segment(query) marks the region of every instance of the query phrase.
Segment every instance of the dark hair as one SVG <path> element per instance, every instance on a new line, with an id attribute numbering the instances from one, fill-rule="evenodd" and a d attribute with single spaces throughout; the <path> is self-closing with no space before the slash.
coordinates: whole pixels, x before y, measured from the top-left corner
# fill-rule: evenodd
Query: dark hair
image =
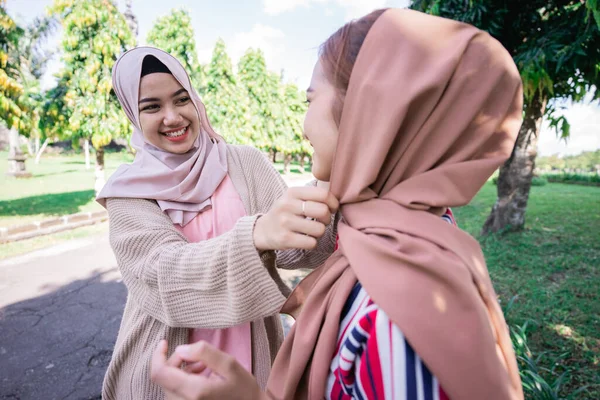
<path id="1" fill-rule="evenodd" d="M 339 125 L 341 117 L 341 112 L 345 95 L 347 91 L 352 71 L 358 55 L 364 41 L 369 31 L 375 22 L 388 8 L 376 10 L 356 20 L 354 20 L 344 25 L 333 34 L 320 46 L 319 53 L 319 58 L 322 64 L 326 77 L 329 81 L 338 91 L 338 100 L 334 106 L 333 112 L 335 121 Z"/>
<path id="2" fill-rule="evenodd" d="M 156 73 L 167 73 L 171 74 L 171 72 L 166 65 L 165 65 L 153 55 L 148 55 L 144 57 L 142 64 L 141 75 L 140 77 L 143 77 L 149 74 Z"/>

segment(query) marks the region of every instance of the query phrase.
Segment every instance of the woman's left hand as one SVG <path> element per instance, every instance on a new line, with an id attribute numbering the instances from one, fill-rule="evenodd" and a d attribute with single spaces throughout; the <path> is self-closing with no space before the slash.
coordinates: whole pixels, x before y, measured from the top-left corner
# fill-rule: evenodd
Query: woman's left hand
<path id="1" fill-rule="evenodd" d="M 233 399 L 262 400 L 268 397 L 261 391 L 254 377 L 231 356 L 202 341 L 189 345 L 178 346 L 172 356 L 167 361 L 167 342 L 163 340 L 159 344 L 153 355 L 151 370 L 151 379 L 164 389 L 168 400 Z M 209 377 L 197 374 L 205 368 L 213 370 Z M 189 364 L 185 371 L 180 368 L 183 361 Z"/>

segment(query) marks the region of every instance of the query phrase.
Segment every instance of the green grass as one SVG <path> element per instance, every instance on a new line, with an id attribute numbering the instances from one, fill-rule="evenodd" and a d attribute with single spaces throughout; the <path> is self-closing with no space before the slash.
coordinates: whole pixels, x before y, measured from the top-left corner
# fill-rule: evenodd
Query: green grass
<path id="1" fill-rule="evenodd" d="M 506 318 L 510 325 L 521 325 L 528 321 L 528 343 L 533 353 L 541 355 L 539 365 L 553 372 L 545 371 L 550 381 L 566 371 L 561 393 L 565 395 L 587 385 L 587 393 L 578 393 L 577 399 L 600 399 L 600 240 L 600 188 L 560 184 L 532 187 L 527 214 L 527 227 L 525 231 L 481 238 L 479 232 L 495 200 L 496 193 L 494 184 L 488 183 L 469 206 L 455 210 L 459 225 L 481 241 L 492 279 L 502 302 L 506 304 L 513 296 L 517 297 Z"/>
<path id="2" fill-rule="evenodd" d="M 48 155 L 43 157 L 38 165 L 34 164 L 33 160 L 26 160 L 27 169 L 34 176 L 26 179 L 17 179 L 6 175 L 7 165 L 7 152 L 0 152 L 0 227 L 8 226 L 61 215 L 83 212 L 100 210 L 101 206 L 94 201 L 94 164 L 89 170 L 85 170 L 85 160 L 83 155 L 62 155 L 58 156 Z M 132 160 L 132 156 L 125 153 L 106 153 L 106 178 L 121 164 Z"/>

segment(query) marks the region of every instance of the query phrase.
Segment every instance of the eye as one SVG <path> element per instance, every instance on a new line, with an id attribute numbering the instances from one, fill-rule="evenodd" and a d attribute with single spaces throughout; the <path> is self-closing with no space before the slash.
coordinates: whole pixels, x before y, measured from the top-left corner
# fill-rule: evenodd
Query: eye
<path id="1" fill-rule="evenodd" d="M 177 104 L 182 105 L 183 105 L 190 101 L 190 97 L 186 96 L 185 96 L 183 97 L 182 97 L 177 100 Z"/>
<path id="2" fill-rule="evenodd" d="M 156 111 L 160 108 L 158 104 L 151 104 L 146 106 L 141 109 L 142 112 L 147 111 Z"/>

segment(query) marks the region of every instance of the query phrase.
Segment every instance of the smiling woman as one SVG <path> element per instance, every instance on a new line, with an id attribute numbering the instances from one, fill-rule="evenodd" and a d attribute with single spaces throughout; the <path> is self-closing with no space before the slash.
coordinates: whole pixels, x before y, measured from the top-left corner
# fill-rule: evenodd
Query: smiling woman
<path id="1" fill-rule="evenodd" d="M 164 395 L 159 386 L 151 382 L 149 374 L 150 358 L 160 339 L 167 339 L 172 351 L 175 346 L 205 340 L 232 356 L 264 386 L 283 335 L 278 312 L 289 291 L 274 268 L 315 268 L 333 252 L 336 233 L 331 217 L 337 210 L 337 200 L 325 189 L 314 187 L 288 189 L 277 171 L 259 151 L 249 147 L 227 145 L 211 127 L 203 103 L 191 84 L 188 74 L 174 57 L 156 48 L 138 47 L 123 54 L 116 62 L 113 71 L 113 88 L 134 129 L 132 142 L 137 151 L 134 163 L 119 167 L 98 197 L 98 201 L 108 209 L 111 244 L 129 293 L 119 334 L 103 387 L 103 399 L 162 399 Z"/>

